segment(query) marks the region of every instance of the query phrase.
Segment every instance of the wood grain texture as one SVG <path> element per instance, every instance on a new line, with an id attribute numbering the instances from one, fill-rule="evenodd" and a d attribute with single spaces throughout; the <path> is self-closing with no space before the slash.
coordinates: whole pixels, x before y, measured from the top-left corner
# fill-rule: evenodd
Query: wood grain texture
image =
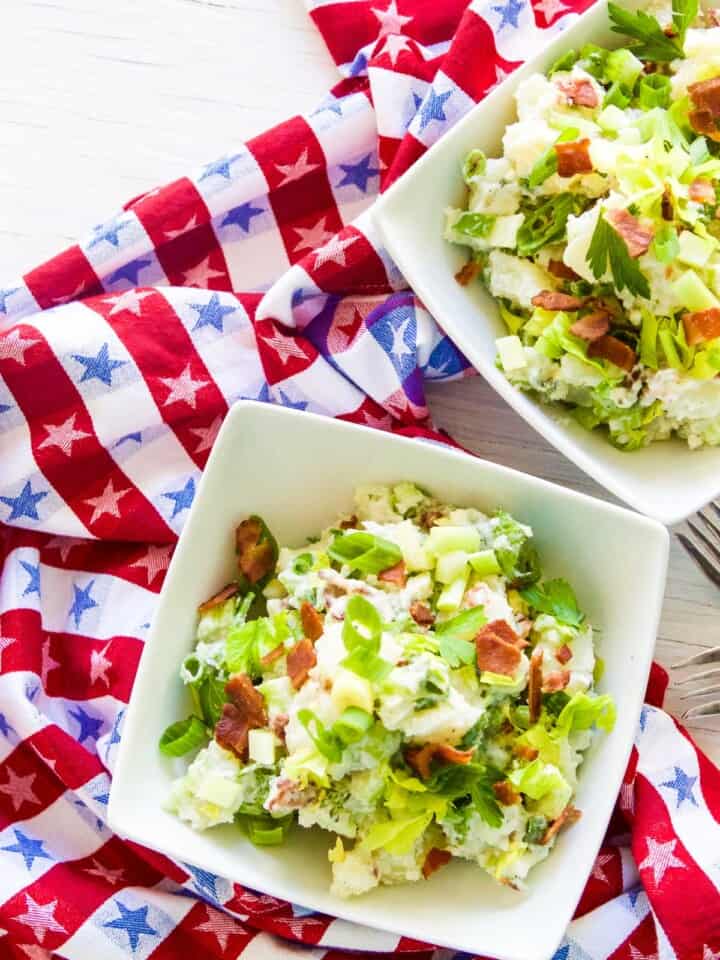
<path id="1" fill-rule="evenodd" d="M 88 0 L 3 0 L 3 68 L 0 72 L 0 270 L 8 280 L 58 251 L 135 194 L 180 175 L 290 115 L 311 108 L 337 78 L 335 68 L 299 0 L 116 0 L 111 4 Z M 487 458 L 596 496 L 611 498 L 541 439 L 478 377 L 452 384 L 434 385 L 428 391 L 435 421 L 466 447 Z M 720 643 L 716 622 L 719 597 L 673 538 L 668 585 L 657 648 L 657 658 L 666 666 L 691 652 Z M 701 746 L 720 763 L 720 718 L 692 728 Z M 671 690 L 668 705 L 673 712 L 681 709 L 680 690 Z"/>

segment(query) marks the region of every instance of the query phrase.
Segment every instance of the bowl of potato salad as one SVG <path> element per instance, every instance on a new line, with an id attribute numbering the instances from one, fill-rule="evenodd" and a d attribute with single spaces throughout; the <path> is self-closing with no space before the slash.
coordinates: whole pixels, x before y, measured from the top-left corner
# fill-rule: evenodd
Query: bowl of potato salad
<path id="1" fill-rule="evenodd" d="M 598 5 L 475 109 L 382 202 L 377 217 L 389 245 L 412 284 L 435 251 L 418 252 L 405 232 L 404 211 L 413 183 L 454 163 L 451 185 L 431 208 L 436 230 L 457 255 L 442 254 L 449 269 L 441 283 L 425 269 L 417 290 L 475 364 L 515 407 L 577 463 L 633 506 L 668 522 L 679 519 L 717 493 L 720 435 L 720 20 L 717 10 L 700 11 L 696 0 L 675 0 L 675 4 Z M 425 224 L 417 232 L 426 241 Z"/>
<path id="2" fill-rule="evenodd" d="M 116 832 L 249 888 L 373 928 L 511 960 L 540 960 L 553 952 L 577 903 L 607 825 L 628 758 L 649 671 L 667 560 L 667 531 L 655 521 L 450 449 L 303 413 L 245 401 L 232 408 L 218 437 L 171 564 L 133 691 L 113 780 L 109 817 Z M 389 935 L 369 931 L 367 943 L 387 943 Z"/>

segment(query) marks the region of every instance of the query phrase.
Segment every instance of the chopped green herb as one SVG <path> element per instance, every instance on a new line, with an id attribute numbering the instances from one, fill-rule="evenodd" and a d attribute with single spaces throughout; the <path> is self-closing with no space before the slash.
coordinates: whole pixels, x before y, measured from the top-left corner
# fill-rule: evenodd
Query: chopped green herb
<path id="1" fill-rule="evenodd" d="M 625 241 L 600 212 L 587 255 L 587 261 L 591 268 L 595 277 L 599 279 L 605 274 L 609 263 L 615 286 L 619 292 L 626 288 L 631 293 L 649 299 L 650 291 L 648 282 L 635 261 L 630 255 Z"/>

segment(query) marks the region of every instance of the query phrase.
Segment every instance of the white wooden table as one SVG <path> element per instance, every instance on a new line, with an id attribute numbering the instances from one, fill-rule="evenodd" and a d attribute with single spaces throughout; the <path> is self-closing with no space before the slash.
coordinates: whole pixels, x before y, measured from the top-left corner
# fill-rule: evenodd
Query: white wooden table
<path id="1" fill-rule="evenodd" d="M 3 63 L 0 72 L 0 276 L 10 279 L 60 250 L 130 197 L 175 177 L 288 116 L 311 108 L 337 77 L 333 65 L 300 0 L 112 0 L 3 0 Z M 436 422 L 469 448 L 491 459 L 601 497 L 605 493 L 531 431 L 479 378 L 454 384 L 436 385 L 429 392 Z M 720 596 L 674 541 L 657 657 L 667 665 L 691 652 L 720 642 L 717 620 Z M 692 728 L 701 745 L 720 763 L 720 719 Z M 670 710 L 681 707 L 671 690 Z"/>

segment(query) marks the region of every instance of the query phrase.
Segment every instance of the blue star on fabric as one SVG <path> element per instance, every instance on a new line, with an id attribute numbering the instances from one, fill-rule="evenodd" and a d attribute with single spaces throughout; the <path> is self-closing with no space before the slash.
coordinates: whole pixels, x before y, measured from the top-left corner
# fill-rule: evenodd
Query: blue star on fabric
<path id="1" fill-rule="evenodd" d="M 240 158 L 241 154 L 223 157 L 211 163 L 206 165 L 199 179 L 202 180 L 214 175 L 221 176 L 228 181 L 231 177 L 230 168 L 233 162 Z"/>
<path id="2" fill-rule="evenodd" d="M 258 401 L 267 403 L 272 402 L 272 398 L 269 390 L 269 386 L 266 381 L 263 385 L 257 397 L 251 398 Z"/>
<path id="3" fill-rule="evenodd" d="M 444 105 L 448 99 L 452 96 L 452 91 L 447 91 L 439 95 L 431 88 L 426 99 L 423 104 L 420 113 L 420 131 L 424 130 L 432 121 L 446 121 L 447 117 L 444 111 Z"/>
<path id="4" fill-rule="evenodd" d="M 108 282 L 112 284 L 122 279 L 126 280 L 133 286 L 139 286 L 139 275 L 142 270 L 152 265 L 153 260 L 139 258 L 124 265 L 117 270 L 108 278 Z"/>
<path id="5" fill-rule="evenodd" d="M 6 846 L 0 849 L 9 852 L 17 853 L 23 858 L 26 868 L 30 871 L 36 859 L 44 859 L 53 860 L 54 858 L 43 849 L 43 841 L 36 840 L 17 828 L 12 829 L 16 839 L 15 845 Z"/>
<path id="6" fill-rule="evenodd" d="M 25 691 L 25 695 L 27 700 L 31 703 L 33 703 L 37 696 L 40 690 L 40 685 L 34 681 L 30 681 L 26 684 Z"/>
<path id="7" fill-rule="evenodd" d="M 320 105 L 310 116 L 316 116 L 323 112 L 330 111 L 337 114 L 338 116 L 342 116 L 342 108 L 339 100 L 332 100 Z"/>
<path id="8" fill-rule="evenodd" d="M 184 487 L 180 490 L 163 493 L 162 496 L 174 502 L 173 511 L 170 519 L 174 519 L 177 514 L 190 507 L 193 501 L 195 494 L 195 484 L 193 478 L 189 478 Z"/>
<path id="9" fill-rule="evenodd" d="M 443 337 L 432 350 L 427 365 L 423 371 L 428 379 L 443 379 L 457 374 L 465 368 L 462 356 L 447 337 Z"/>
<path id="10" fill-rule="evenodd" d="M 251 219 L 266 212 L 263 208 L 253 206 L 251 202 L 247 202 L 228 211 L 221 223 L 221 227 L 234 225 L 239 227 L 245 233 L 249 235 Z"/>
<path id="11" fill-rule="evenodd" d="M 20 290 L 20 288 L 6 288 L 4 289 L 0 289 L 0 313 L 5 314 L 7 313 L 6 301 L 12 295 Z"/>
<path id="12" fill-rule="evenodd" d="M 412 95 L 414 109 L 415 113 L 420 107 L 423 101 L 423 97 L 418 94 L 413 90 Z"/>
<path id="13" fill-rule="evenodd" d="M 294 401 L 280 389 L 280 400 L 283 405 L 290 408 L 300 410 L 306 410 L 308 406 L 308 401 Z"/>
<path id="14" fill-rule="evenodd" d="M 15 733 L 14 729 L 8 722 L 4 714 L 0 712 L 0 733 L 2 733 L 4 737 L 8 738 L 11 732 Z"/>
<path id="15" fill-rule="evenodd" d="M 217 293 L 213 293 L 209 301 L 204 304 L 189 304 L 190 308 L 198 314 L 193 330 L 197 330 L 205 326 L 212 326 L 220 333 L 224 332 L 224 317 L 235 312 L 237 308 L 232 306 L 222 306 L 219 297 Z"/>
<path id="16" fill-rule="evenodd" d="M 39 564 L 35 565 L 24 560 L 20 560 L 20 564 L 28 574 L 30 579 L 22 595 L 25 596 L 33 593 L 37 593 L 40 596 Z"/>
<path id="17" fill-rule="evenodd" d="M 140 935 L 159 936 L 158 931 L 149 925 L 147 921 L 147 916 L 149 909 L 148 905 L 133 910 L 129 908 L 119 900 L 112 901 L 118 910 L 118 917 L 103 924 L 104 928 L 123 930 L 127 933 L 130 947 L 133 953 L 138 949 Z"/>
<path id="18" fill-rule="evenodd" d="M 689 800 L 695 807 L 699 806 L 693 793 L 694 787 L 697 781 L 697 776 L 689 777 L 679 766 L 674 766 L 674 780 L 668 780 L 660 785 L 676 791 L 677 797 L 677 804 L 676 809 L 679 809 L 684 800 Z"/>
<path id="19" fill-rule="evenodd" d="M 525 5 L 524 0 L 507 0 L 507 4 L 492 7 L 493 12 L 500 14 L 501 21 L 496 29 L 501 30 L 508 25 L 515 29 L 519 26 L 518 20 L 519 16 Z"/>
<path id="20" fill-rule="evenodd" d="M 344 173 L 342 180 L 337 184 L 337 188 L 353 184 L 365 194 L 367 191 L 368 180 L 379 175 L 381 169 L 370 166 L 372 155 L 370 152 L 356 164 L 340 164 L 340 168 Z"/>
<path id="21" fill-rule="evenodd" d="M 11 508 L 10 514 L 5 518 L 8 522 L 25 517 L 36 520 L 40 520 L 36 509 L 38 502 L 48 495 L 48 491 L 40 491 L 34 494 L 30 481 L 26 481 L 22 489 L 17 497 L 0 496 L 0 501 Z"/>
<path id="22" fill-rule="evenodd" d="M 11 405 L 5 404 L 0 403 L 0 414 L 1 414 L 5 412 L 10 409 L 11 409 Z"/>
<path id="23" fill-rule="evenodd" d="M 78 706 L 75 711 L 69 709 L 68 713 L 79 725 L 78 740 L 81 745 L 87 739 L 97 740 L 101 733 L 103 722 L 102 718 L 95 717 L 85 711 L 82 707 Z"/>
<path id="24" fill-rule="evenodd" d="M 112 386 L 112 374 L 114 370 L 126 364 L 127 361 L 112 360 L 109 355 L 108 343 L 104 342 L 96 357 L 74 354 L 72 358 L 85 367 L 83 374 L 79 381 L 81 383 L 93 379 L 97 379 L 108 386 Z"/>
<path id="25" fill-rule="evenodd" d="M 210 872 L 188 864 L 183 864 L 191 875 L 193 885 L 201 894 L 206 893 L 214 900 L 218 900 L 217 882 L 219 878 Z"/>
<path id="26" fill-rule="evenodd" d="M 97 602 L 91 597 L 91 591 L 95 583 L 94 578 L 82 590 L 77 584 L 73 584 L 74 598 L 68 614 L 74 618 L 76 628 L 79 627 L 83 614 L 88 610 L 99 606 Z"/>
<path id="27" fill-rule="evenodd" d="M 556 952 L 553 956 L 551 960 L 568 960 L 569 955 L 570 951 L 570 944 L 563 944 Z"/>
<path id="28" fill-rule="evenodd" d="M 361 51 L 357 53 L 357 54 L 353 62 L 350 67 L 349 73 L 350 77 L 355 77 L 367 73 L 368 65 L 367 55 Z"/>
<path id="29" fill-rule="evenodd" d="M 93 247 L 104 241 L 112 245 L 113 247 L 118 248 L 120 243 L 119 236 L 120 231 L 130 226 L 130 221 L 114 219 L 93 228 L 95 235 L 88 245 L 89 247 Z"/>
<path id="30" fill-rule="evenodd" d="M 639 721 L 640 731 L 644 732 L 646 728 L 647 722 L 650 712 L 648 708 L 644 705 L 641 710 Z"/>
<path id="31" fill-rule="evenodd" d="M 137 431 L 126 435 L 120 438 L 115 442 L 114 447 L 118 447 L 126 442 L 131 440 L 139 444 L 142 442 L 142 435 L 141 431 Z"/>
<path id="32" fill-rule="evenodd" d="M 113 745 L 120 742 L 121 738 L 120 733 L 120 726 L 124 717 L 125 710 L 120 710 L 116 716 L 112 726 L 110 737 L 108 743 L 108 749 Z"/>

